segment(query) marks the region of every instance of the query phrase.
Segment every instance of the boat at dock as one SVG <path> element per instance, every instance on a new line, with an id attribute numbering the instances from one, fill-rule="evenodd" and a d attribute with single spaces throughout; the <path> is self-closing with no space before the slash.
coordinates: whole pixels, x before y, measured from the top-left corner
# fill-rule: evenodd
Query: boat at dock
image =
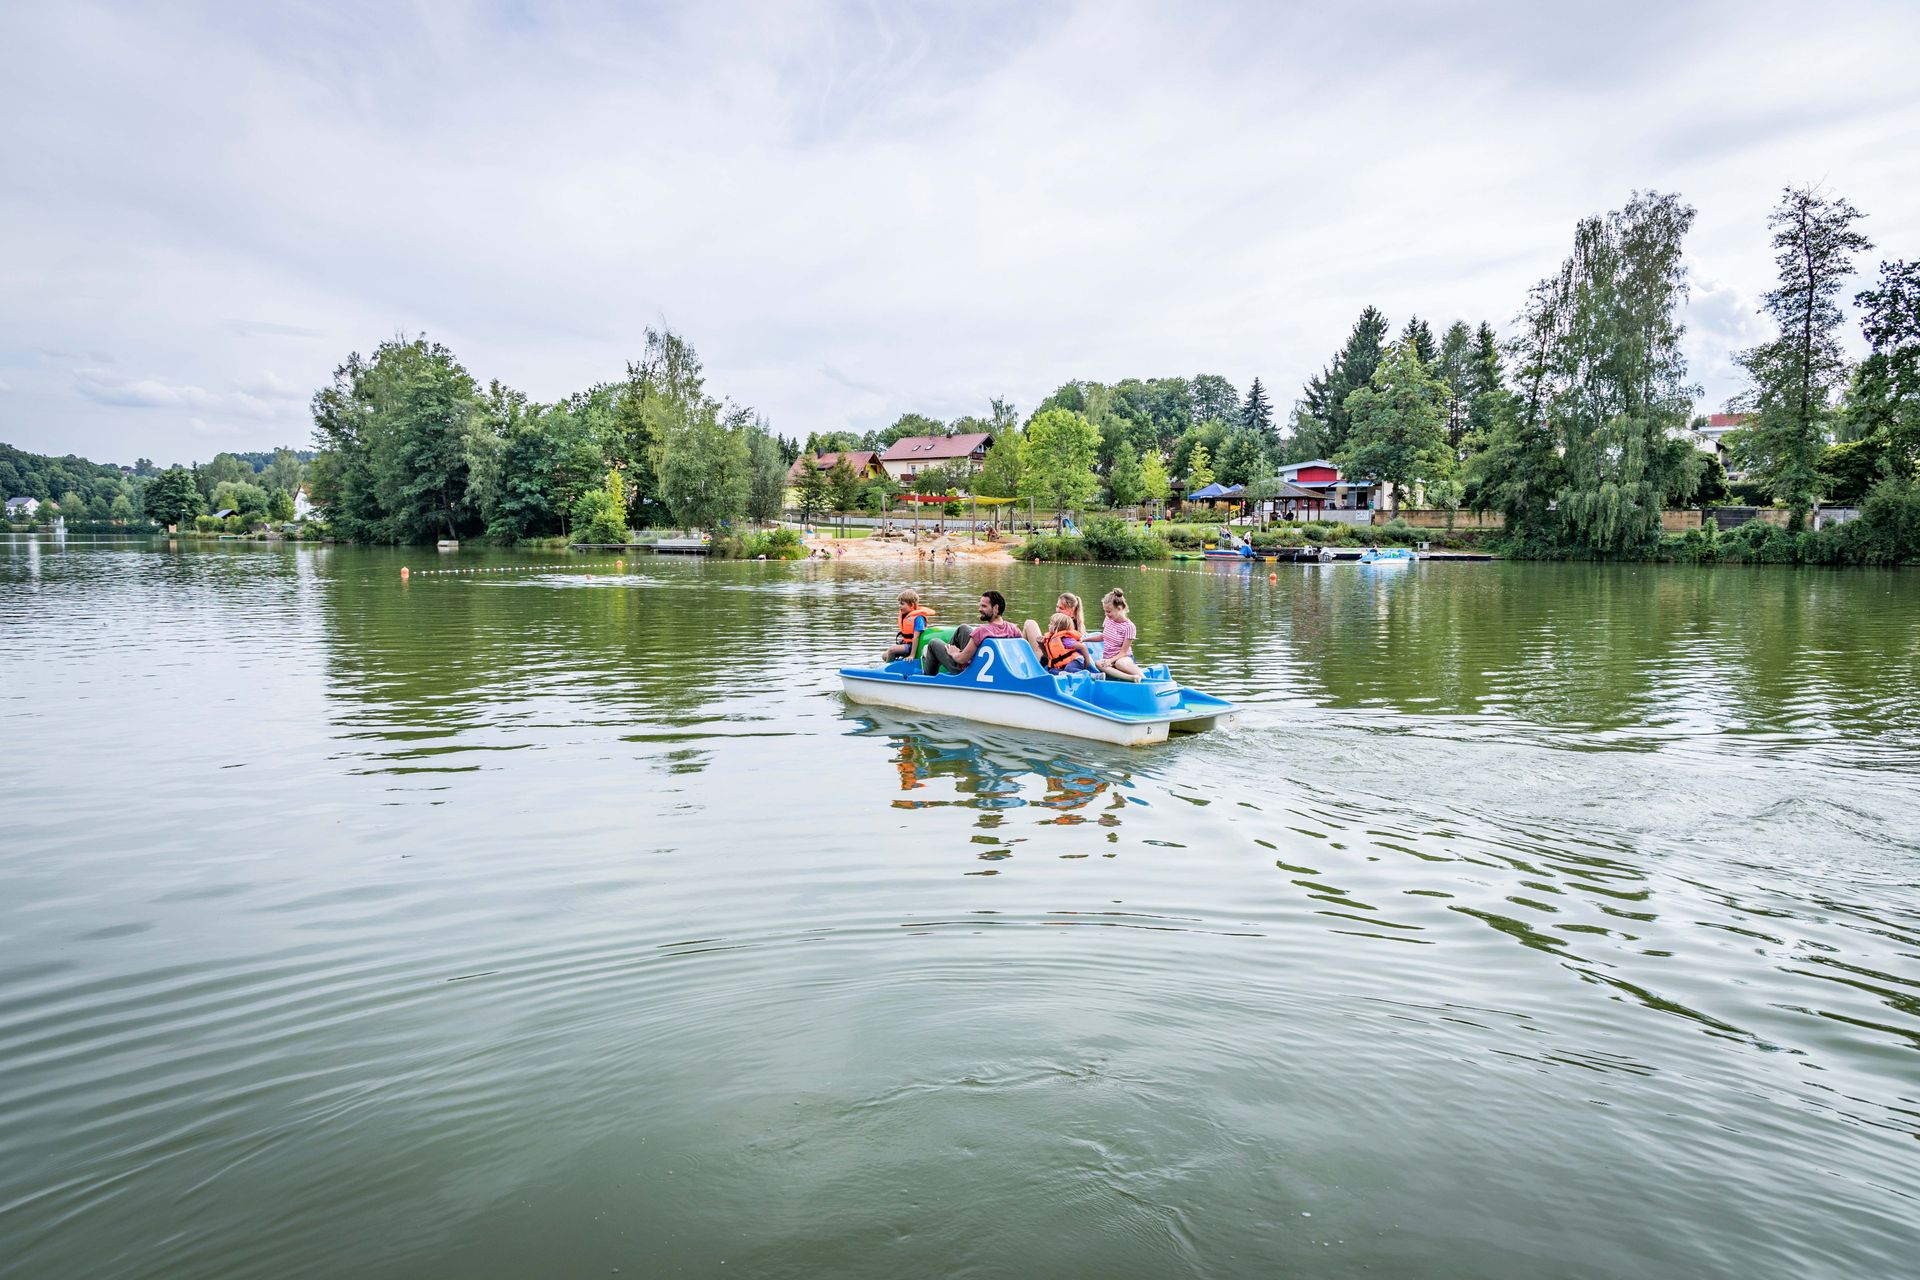
<path id="1" fill-rule="evenodd" d="M 924 675 L 916 658 L 900 659 L 877 667 L 840 669 L 844 692 L 851 701 L 1126 745 L 1164 742 L 1171 734 L 1200 732 L 1230 725 L 1239 713 L 1235 704 L 1177 684 L 1163 663 L 1146 667 L 1139 683 L 1111 679 L 1094 672 L 1053 673 L 1045 669 L 1025 640 L 1016 638 L 984 639 L 971 664 L 961 672 Z M 1100 647 L 1096 641 L 1087 647 L 1096 656 Z"/>

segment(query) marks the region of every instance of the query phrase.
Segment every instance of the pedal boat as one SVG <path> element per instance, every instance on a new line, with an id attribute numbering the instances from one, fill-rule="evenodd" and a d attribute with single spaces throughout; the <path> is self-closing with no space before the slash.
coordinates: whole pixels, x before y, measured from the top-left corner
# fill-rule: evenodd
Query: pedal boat
<path id="1" fill-rule="evenodd" d="M 1164 742 L 1170 734 L 1200 732 L 1230 724 L 1238 714 L 1233 703 L 1176 684 L 1163 663 L 1145 668 L 1140 683 L 1113 680 L 1092 672 L 1048 673 L 1023 639 L 997 638 L 983 641 L 970 666 L 962 672 L 924 675 L 915 659 L 900 659 L 875 668 L 841 668 L 844 693 L 851 701 L 1125 745 Z"/>

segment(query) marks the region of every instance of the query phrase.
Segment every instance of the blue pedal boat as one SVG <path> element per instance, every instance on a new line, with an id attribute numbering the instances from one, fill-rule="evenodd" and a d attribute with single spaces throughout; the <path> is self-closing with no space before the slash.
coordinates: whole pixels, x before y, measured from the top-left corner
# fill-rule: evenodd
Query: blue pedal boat
<path id="1" fill-rule="evenodd" d="M 1048 673 L 1024 639 L 998 638 L 983 641 L 970 666 L 960 673 L 923 674 L 916 659 L 900 659 L 875 668 L 841 668 L 844 692 L 851 701 L 1126 745 L 1163 742 L 1170 734 L 1200 732 L 1230 724 L 1239 713 L 1235 704 L 1177 684 L 1163 663 L 1144 668 L 1141 683 L 1112 680 L 1093 672 Z M 1088 645 L 1097 656 L 1099 645 Z"/>

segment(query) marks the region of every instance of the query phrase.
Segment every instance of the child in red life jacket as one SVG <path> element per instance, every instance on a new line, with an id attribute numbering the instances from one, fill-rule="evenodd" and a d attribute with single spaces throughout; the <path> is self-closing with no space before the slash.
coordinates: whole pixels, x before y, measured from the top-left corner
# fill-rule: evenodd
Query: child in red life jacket
<path id="1" fill-rule="evenodd" d="M 1041 655 L 1045 666 L 1050 672 L 1061 673 L 1085 670 L 1090 666 L 1081 633 L 1075 629 L 1073 617 L 1063 612 L 1051 616 L 1048 633 L 1043 638 Z"/>
<path id="2" fill-rule="evenodd" d="M 910 589 L 900 591 L 898 598 L 899 608 L 897 631 L 897 643 L 886 651 L 885 661 L 913 657 L 920 634 L 926 629 L 934 612 L 930 609 L 920 605 L 917 593 Z"/>

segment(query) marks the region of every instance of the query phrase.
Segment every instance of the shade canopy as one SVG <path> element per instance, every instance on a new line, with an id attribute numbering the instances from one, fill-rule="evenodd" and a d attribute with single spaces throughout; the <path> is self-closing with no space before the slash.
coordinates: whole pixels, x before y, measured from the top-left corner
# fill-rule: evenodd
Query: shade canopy
<path id="1" fill-rule="evenodd" d="M 891 500 L 897 502 L 906 503 L 943 504 L 967 501 L 964 495 L 933 495 L 902 493 L 894 496 Z"/>
<path id="2" fill-rule="evenodd" d="M 1244 485 L 1224 486 L 1216 482 L 1187 495 L 1187 500 L 1194 501 L 1235 497 L 1242 493 Z"/>

